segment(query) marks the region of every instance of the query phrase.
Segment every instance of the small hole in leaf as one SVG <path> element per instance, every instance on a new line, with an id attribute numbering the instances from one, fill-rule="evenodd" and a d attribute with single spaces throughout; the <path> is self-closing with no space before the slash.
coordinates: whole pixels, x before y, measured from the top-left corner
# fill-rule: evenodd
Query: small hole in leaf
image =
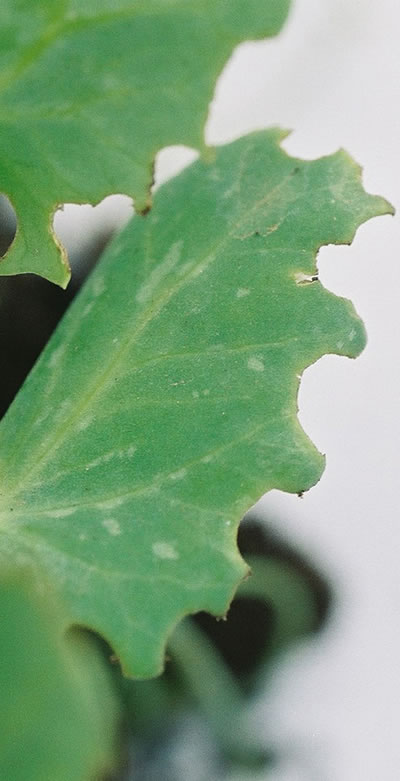
<path id="1" fill-rule="evenodd" d="M 86 275 L 115 233 L 123 228 L 133 214 L 132 199 L 125 195 L 118 194 L 107 197 L 95 206 L 88 204 L 65 204 L 56 211 L 53 220 L 53 230 L 57 238 L 66 250 L 73 273 L 73 281 L 76 274 L 81 277 Z"/>
<path id="2" fill-rule="evenodd" d="M 162 149 L 157 153 L 155 161 L 154 182 L 152 189 L 153 194 L 163 183 L 180 173 L 197 159 L 199 158 L 199 152 L 192 148 L 182 145 L 173 145 Z"/>
<path id="3" fill-rule="evenodd" d="M 319 281 L 319 278 L 318 273 L 312 274 L 313 275 L 302 273 L 304 272 L 296 272 L 294 276 L 296 284 L 300 285 L 304 285 L 311 284 L 311 283 Z"/>
<path id="4" fill-rule="evenodd" d="M 15 237 L 17 228 L 17 222 L 16 213 L 10 201 L 6 196 L 1 194 L 0 197 L 0 257 L 4 256 L 11 245 Z"/>

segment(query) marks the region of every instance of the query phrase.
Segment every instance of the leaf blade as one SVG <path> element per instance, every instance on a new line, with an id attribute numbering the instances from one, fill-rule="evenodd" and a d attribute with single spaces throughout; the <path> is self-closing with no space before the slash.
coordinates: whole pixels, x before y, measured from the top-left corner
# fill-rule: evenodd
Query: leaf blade
<path id="1" fill-rule="evenodd" d="M 203 130 L 216 79 L 235 46 L 247 37 L 260 38 L 277 34 L 288 12 L 289 0 L 254 0 L 250 3 L 207 0 L 139 3 L 133 0 L 80 3 L 72 1 L 55 5 L 47 0 L 42 0 L 34 12 L 27 7 L 16 9 L 14 0 L 6 0 L 0 10 L 0 21 L 3 32 L 0 59 L 3 69 L 0 81 L 0 146 L 7 151 L 7 159 L 0 160 L 0 186 L 16 209 L 18 226 L 16 238 L 0 266 L 0 274 L 35 272 L 64 287 L 69 282 L 68 260 L 55 242 L 50 223 L 58 205 L 68 202 L 97 203 L 111 193 L 124 193 L 133 197 L 139 211 L 149 208 L 153 162 L 158 149 L 180 143 L 204 150 Z"/>
<path id="2" fill-rule="evenodd" d="M 111 246 L 72 307 L 2 424 L 0 450 L 3 460 L 5 550 L 10 544 L 43 562 L 56 579 L 63 572 L 63 594 L 78 622 L 100 631 L 115 648 L 127 673 L 148 677 L 161 670 L 164 645 L 171 628 L 184 614 L 202 609 L 222 614 L 246 569 L 236 548 L 236 525 L 246 509 L 271 487 L 294 492 L 306 490 L 320 478 L 324 461 L 297 422 L 297 394 L 302 370 L 327 352 L 356 356 L 365 344 L 365 330 L 349 302 L 326 291 L 318 281 L 306 281 L 315 274 L 315 254 L 322 243 L 351 241 L 359 223 L 391 209 L 385 201 L 362 191 L 359 171 L 342 152 L 312 163 L 291 158 L 280 148 L 281 130 L 258 132 L 218 150 L 214 165 L 199 161 L 158 192 L 153 211 L 145 218 L 136 217 Z"/>

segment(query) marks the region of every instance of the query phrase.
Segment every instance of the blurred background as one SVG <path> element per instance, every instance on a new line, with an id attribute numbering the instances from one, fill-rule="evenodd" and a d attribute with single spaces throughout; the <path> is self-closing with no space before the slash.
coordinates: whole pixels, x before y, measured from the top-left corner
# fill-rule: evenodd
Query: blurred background
<path id="1" fill-rule="evenodd" d="M 259 504 L 259 512 L 272 513 L 279 532 L 309 554 L 330 579 L 336 594 L 333 611 L 322 635 L 311 645 L 299 648 L 281 664 L 266 698 L 258 703 L 256 714 L 289 761 L 269 777 L 275 781 L 356 781 L 394 780 L 399 777 L 400 672 L 398 663 L 400 647 L 400 588 L 399 565 L 400 542 L 398 476 L 400 376 L 399 367 L 400 235 L 399 218 L 383 217 L 361 227 L 352 247 L 323 247 L 318 260 L 321 281 L 334 292 L 351 299 L 366 325 L 370 341 L 363 355 L 355 362 L 329 355 L 305 372 L 300 393 L 300 419 L 307 433 L 327 457 L 326 471 L 319 485 L 301 499 L 273 491 Z M 219 143 L 254 128 L 277 123 L 295 131 L 283 145 L 291 154 L 311 158 L 345 147 L 364 168 L 364 185 L 369 191 L 383 194 L 400 209 L 400 6 L 392 0 L 295 0 L 286 28 L 279 38 L 268 43 L 246 44 L 238 49 L 219 83 L 207 130 L 209 142 Z"/>
<path id="2" fill-rule="evenodd" d="M 400 282 L 400 219 L 384 216 L 361 227 L 352 247 L 325 247 L 318 257 L 320 280 L 333 292 L 351 299 L 368 328 L 369 344 L 357 362 L 329 355 L 304 372 L 299 401 L 301 423 L 328 460 L 322 482 L 301 498 L 272 491 L 259 502 L 252 516 L 263 519 L 269 536 L 278 535 L 281 545 L 295 548 L 298 559 L 310 561 L 323 580 L 314 582 L 317 603 L 329 583 L 331 607 L 322 632 L 287 651 L 247 706 L 254 730 L 278 759 L 269 771 L 252 772 L 248 777 L 273 781 L 395 781 L 399 778 L 400 742 L 397 735 L 400 722 L 400 582 L 399 569 L 400 539 L 397 463 L 400 446 L 400 376 L 398 359 Z M 244 44 L 237 49 L 219 79 L 206 130 L 208 144 L 222 144 L 254 129 L 276 124 L 294 130 L 284 145 L 289 153 L 306 159 L 328 154 L 343 146 L 363 167 L 365 189 L 382 195 L 400 208 L 400 6 L 391 0 L 296 0 L 283 33 L 276 40 Z M 132 214 L 131 201 L 122 195 L 109 198 L 97 207 L 66 206 L 55 218 L 55 229 L 68 250 L 74 270 L 73 283 L 67 294 L 29 276 L 19 280 L 5 279 L 0 294 L 4 317 L 0 335 L 0 348 L 6 368 L 1 402 L 4 410 L 84 273 L 115 229 L 121 227 Z M 193 150 L 172 147 L 158 154 L 157 184 L 177 172 L 197 155 Z M 209 765 L 196 777 L 193 763 L 196 741 L 204 761 L 204 749 L 200 732 L 186 718 L 185 729 L 192 730 L 192 750 L 184 781 L 219 778 Z M 29 300 L 34 286 L 34 297 L 25 315 L 36 322 L 38 307 L 42 313 L 41 331 L 19 329 L 14 316 L 19 296 Z M 3 202 L 3 221 L 12 237 L 12 216 Z M 248 781 L 243 768 L 228 777 Z M 11 378 L 7 367 L 12 359 L 15 367 Z"/>

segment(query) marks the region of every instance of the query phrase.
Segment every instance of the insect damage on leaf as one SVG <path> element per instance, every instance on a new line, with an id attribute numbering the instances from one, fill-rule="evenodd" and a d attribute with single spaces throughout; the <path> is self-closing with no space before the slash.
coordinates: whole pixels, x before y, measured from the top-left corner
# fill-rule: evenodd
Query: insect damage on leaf
<path id="1" fill-rule="evenodd" d="M 174 625 L 183 615 L 201 610 L 224 615 L 237 585 L 247 571 L 236 545 L 237 525 L 243 514 L 265 491 L 274 488 L 301 494 L 319 479 L 325 461 L 302 430 L 297 419 L 297 394 L 302 371 L 326 352 L 356 357 L 365 344 L 364 329 L 350 302 L 327 291 L 319 282 L 297 283 L 316 276 L 316 253 L 322 244 L 351 242 L 358 226 L 375 215 L 392 212 L 387 202 L 362 190 L 359 169 L 343 151 L 316 161 L 293 160 L 279 146 L 285 134 L 276 129 L 255 133 L 217 150 L 213 164 L 199 160 L 158 191 L 152 211 L 145 219 L 137 216 L 114 241 L 64 318 L 0 426 L 2 514 L 0 556 L 26 559 L 58 584 L 73 621 L 98 631 L 109 641 L 127 674 L 142 677 L 155 675 L 162 668 L 165 643 Z"/>
<path id="2" fill-rule="evenodd" d="M 0 265 L 0 275 L 34 272 L 64 287 L 68 284 L 70 273 L 66 253 L 57 241 L 51 227 L 55 210 L 62 203 L 96 203 L 113 193 L 124 193 L 134 198 L 137 211 L 144 213 L 150 208 L 150 191 L 155 154 L 163 147 L 180 143 L 204 150 L 203 130 L 216 79 L 236 45 L 249 38 L 258 39 L 278 34 L 287 14 L 290 0 L 176 0 L 172 3 L 161 0 L 111 0 L 59 3 L 48 0 L 33 4 L 2 0 L 0 7 L 0 146 L 6 153 L 0 163 L 0 191 L 8 196 L 17 214 L 18 230 L 12 245 Z"/>

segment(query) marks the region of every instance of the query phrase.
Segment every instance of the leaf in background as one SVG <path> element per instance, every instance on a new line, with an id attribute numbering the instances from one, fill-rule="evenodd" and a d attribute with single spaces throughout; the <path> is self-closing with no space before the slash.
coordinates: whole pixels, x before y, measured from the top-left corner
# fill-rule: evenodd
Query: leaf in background
<path id="1" fill-rule="evenodd" d="M 248 38 L 259 39 L 278 33 L 287 15 L 289 0 L 89 0 L 38 1 L 34 3 L 3 0 L 0 7 L 0 146 L 3 151 L 0 167 L 0 190 L 8 195 L 17 213 L 18 228 L 16 238 L 6 258 L 0 265 L 0 273 L 8 275 L 24 272 L 35 272 L 65 287 L 70 275 L 67 259 L 52 233 L 51 222 L 57 206 L 66 202 L 97 202 L 112 193 L 124 193 L 133 197 L 139 211 L 149 207 L 154 157 L 158 150 L 168 145 L 181 144 L 204 149 L 203 130 L 216 79 L 236 45 Z"/>
<path id="2" fill-rule="evenodd" d="M 110 769 L 114 759 L 114 743 L 117 711 L 110 680 L 95 647 L 82 636 L 74 636 L 67 640 L 60 634 L 59 625 L 66 620 L 60 616 L 60 610 L 45 593 L 39 593 L 28 571 L 17 574 L 5 571 L 0 582 L 0 610 L 2 629 L 0 637 L 0 682 L 2 713 L 0 729 L 0 778 L 9 781 L 43 781 L 47 779 L 54 781 L 87 781 L 96 777 L 99 772 Z"/>
<path id="3" fill-rule="evenodd" d="M 285 133 L 273 130 L 253 134 L 217 150 L 213 166 L 199 161 L 157 192 L 153 210 L 146 218 L 136 217 L 112 244 L 68 312 L 3 421 L 0 432 L 2 491 L 1 555 L 32 560 L 56 580 L 75 621 L 104 634 L 121 659 L 125 672 L 140 677 L 153 676 L 162 668 L 164 645 L 173 625 L 185 614 L 202 610 L 222 615 L 246 569 L 236 547 L 236 523 L 263 492 L 275 487 L 292 493 L 307 489 L 319 479 L 324 461 L 298 424 L 296 400 L 301 372 L 326 352 L 356 356 L 365 344 L 364 330 L 350 303 L 329 293 L 313 278 L 317 248 L 326 243 L 350 243 L 359 224 L 375 215 L 392 211 L 386 201 L 363 192 L 359 169 L 343 151 L 311 163 L 289 157 L 278 145 Z"/>

